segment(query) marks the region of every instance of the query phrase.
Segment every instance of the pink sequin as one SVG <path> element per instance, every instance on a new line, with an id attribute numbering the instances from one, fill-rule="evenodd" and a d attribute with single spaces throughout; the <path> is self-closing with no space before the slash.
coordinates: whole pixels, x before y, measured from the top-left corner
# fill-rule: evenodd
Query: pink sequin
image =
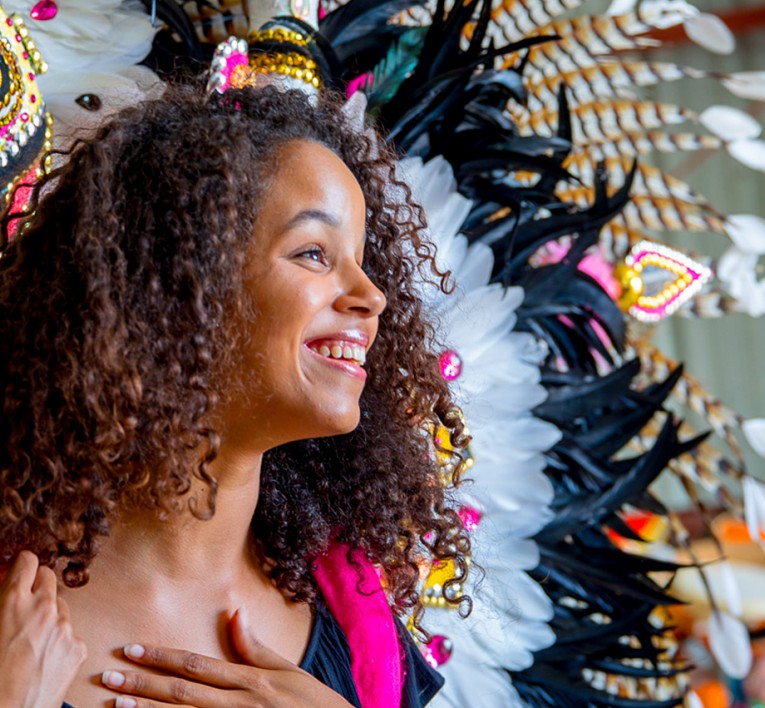
<path id="1" fill-rule="evenodd" d="M 434 635 L 429 643 L 425 647 L 423 653 L 426 660 L 431 667 L 436 668 L 444 664 L 450 659 L 453 649 L 452 643 L 450 639 L 442 635 Z"/>
<path id="2" fill-rule="evenodd" d="M 455 350 L 447 350 L 440 355 L 439 362 L 440 372 L 444 379 L 448 381 L 452 381 L 456 379 L 461 375 L 463 367 L 463 361 Z"/>
<path id="3" fill-rule="evenodd" d="M 53 0 L 42 0 L 34 5 L 30 12 L 30 18 L 40 21 L 46 21 L 52 19 L 57 15 L 58 9 L 57 3 Z"/>
<path id="4" fill-rule="evenodd" d="M 465 529 L 469 532 L 473 532 L 477 527 L 482 517 L 482 513 L 478 510 L 469 506 L 462 506 L 458 511 L 458 513 Z"/>

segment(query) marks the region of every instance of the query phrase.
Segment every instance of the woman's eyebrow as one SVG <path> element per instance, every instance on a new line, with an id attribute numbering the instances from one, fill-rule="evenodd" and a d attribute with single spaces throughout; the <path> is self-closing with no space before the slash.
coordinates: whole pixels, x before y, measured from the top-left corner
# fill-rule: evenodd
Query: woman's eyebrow
<path id="1" fill-rule="evenodd" d="M 285 226 L 286 231 L 304 222 L 309 221 L 317 220 L 326 224 L 334 228 L 339 228 L 340 224 L 339 219 L 333 215 L 320 209 L 307 209 L 301 211 L 290 219 Z"/>

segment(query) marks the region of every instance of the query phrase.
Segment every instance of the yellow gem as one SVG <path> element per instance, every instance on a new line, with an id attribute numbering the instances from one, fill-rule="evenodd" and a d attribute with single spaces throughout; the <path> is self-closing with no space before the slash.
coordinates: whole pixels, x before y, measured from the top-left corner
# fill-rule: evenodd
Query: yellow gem
<path id="1" fill-rule="evenodd" d="M 621 285 L 621 293 L 618 299 L 618 303 L 621 309 L 626 312 L 637 303 L 644 289 L 644 285 L 639 272 L 625 264 L 617 264 L 614 269 L 614 276 Z"/>
<path id="2" fill-rule="evenodd" d="M 453 560 L 448 559 L 444 561 L 435 561 L 432 567 L 429 575 L 425 582 L 425 588 L 432 588 L 437 585 L 443 587 L 445 583 L 454 578 L 456 574 Z"/>

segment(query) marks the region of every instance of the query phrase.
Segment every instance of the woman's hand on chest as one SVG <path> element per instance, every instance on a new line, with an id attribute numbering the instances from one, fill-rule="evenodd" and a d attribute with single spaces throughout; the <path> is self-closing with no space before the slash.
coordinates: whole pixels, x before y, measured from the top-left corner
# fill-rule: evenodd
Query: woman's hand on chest
<path id="1" fill-rule="evenodd" d="M 232 644 L 244 663 L 231 663 L 182 650 L 132 644 L 125 647 L 125 657 L 139 666 L 161 671 L 166 675 L 145 672 L 138 668 L 134 670 L 108 670 L 102 675 L 103 684 L 121 694 L 114 704 L 119 708 L 145 708 L 170 705 L 182 705 L 197 708 L 213 708 L 233 706 L 267 708 L 348 708 L 350 703 L 309 674 L 261 644 L 254 638 L 244 612 L 238 610 L 228 623 Z"/>

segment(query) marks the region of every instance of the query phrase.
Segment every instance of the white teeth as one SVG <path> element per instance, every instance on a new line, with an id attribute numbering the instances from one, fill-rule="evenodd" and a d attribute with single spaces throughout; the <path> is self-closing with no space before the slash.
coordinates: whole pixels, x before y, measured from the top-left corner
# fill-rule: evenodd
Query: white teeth
<path id="1" fill-rule="evenodd" d="M 366 351 L 365 347 L 361 346 L 345 344 L 334 344 L 330 346 L 325 343 L 317 347 L 312 347 L 312 349 L 322 356 L 337 359 L 344 359 L 352 361 L 362 365 L 366 362 Z"/>

